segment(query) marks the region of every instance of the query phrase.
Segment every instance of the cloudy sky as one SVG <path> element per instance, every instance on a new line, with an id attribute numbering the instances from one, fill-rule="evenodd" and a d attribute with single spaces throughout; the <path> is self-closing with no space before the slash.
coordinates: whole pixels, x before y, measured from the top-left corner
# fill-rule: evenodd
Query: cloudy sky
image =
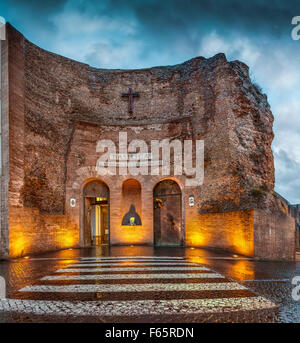
<path id="1" fill-rule="evenodd" d="M 300 0 L 171 0 L 30 0 L 26 1 L 16 0 L 1 0 L 0 15 L 10 22 L 30 40 L 44 49 L 102 68 L 137 68 L 180 63 L 196 56 L 210 57 L 219 52 L 224 52 L 229 60 L 239 59 L 249 65 L 253 81 L 259 84 L 268 97 L 275 120 L 274 126 L 275 138 L 273 144 L 276 173 L 276 190 L 292 203 L 300 203 L 300 40 L 295 41 L 290 37 L 293 26 L 291 22 L 294 16 L 300 16 Z"/>

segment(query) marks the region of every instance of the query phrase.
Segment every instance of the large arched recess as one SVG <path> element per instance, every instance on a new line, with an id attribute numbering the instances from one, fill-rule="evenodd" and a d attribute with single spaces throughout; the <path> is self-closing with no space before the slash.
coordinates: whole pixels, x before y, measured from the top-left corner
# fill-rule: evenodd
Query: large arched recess
<path id="1" fill-rule="evenodd" d="M 108 245 L 110 236 L 109 232 L 110 224 L 110 218 L 109 214 L 110 210 L 110 194 L 109 187 L 103 181 L 99 180 L 91 180 L 84 185 L 83 190 L 83 207 L 82 216 L 83 214 L 82 223 L 82 242 L 84 246 L 99 245 Z"/>
<path id="2" fill-rule="evenodd" d="M 124 181 L 122 185 L 122 192 L 121 211 L 122 225 L 129 225 L 124 220 L 128 214 L 132 212 L 132 216 L 136 215 L 139 219 L 135 221 L 135 225 L 142 225 L 141 219 L 142 217 L 142 204 L 141 189 L 141 185 L 139 181 L 131 178 Z"/>
<path id="3" fill-rule="evenodd" d="M 182 215 L 182 192 L 177 182 L 170 179 L 166 179 L 157 183 L 153 190 L 154 208 L 154 242 L 156 246 L 182 246 L 184 242 L 184 235 Z"/>

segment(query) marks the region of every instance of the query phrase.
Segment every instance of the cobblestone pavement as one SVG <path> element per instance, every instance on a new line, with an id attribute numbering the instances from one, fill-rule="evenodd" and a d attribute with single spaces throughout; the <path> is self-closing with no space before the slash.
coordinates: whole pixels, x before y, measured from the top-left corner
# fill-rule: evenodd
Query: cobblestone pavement
<path id="1" fill-rule="evenodd" d="M 300 302 L 294 301 L 291 295 L 294 286 L 291 282 L 292 277 L 300 274 L 300 262 L 260 262 L 234 255 L 223 254 L 201 249 L 134 247 L 120 247 L 100 248 L 73 249 L 0 263 L 0 275 L 7 280 L 7 299 L 0 300 L 0 322 L 183 322 L 300 322 Z"/>

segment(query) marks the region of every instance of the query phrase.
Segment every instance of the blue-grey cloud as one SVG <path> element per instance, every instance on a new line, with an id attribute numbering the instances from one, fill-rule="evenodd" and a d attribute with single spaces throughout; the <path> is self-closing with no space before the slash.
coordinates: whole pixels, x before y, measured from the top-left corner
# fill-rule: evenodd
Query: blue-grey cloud
<path id="1" fill-rule="evenodd" d="M 274 125 L 275 139 L 273 144 L 276 172 L 276 189 L 291 202 L 300 202 L 299 190 L 300 186 L 296 176 L 300 174 L 300 99 L 298 86 L 300 79 L 300 41 L 291 40 L 291 18 L 300 14 L 300 0 L 254 0 L 250 1 L 228 0 L 83 0 L 30 0 L 26 1 L 16 0 L 5 0 L 0 3 L 0 13 L 29 39 L 43 48 L 101 68 L 137 68 L 179 63 L 198 55 L 209 57 L 219 52 L 225 52 L 228 59 L 232 60 L 239 59 L 248 64 L 254 81 L 258 83 L 267 94 L 275 119 Z"/>
<path id="2" fill-rule="evenodd" d="M 290 153 L 282 149 L 275 153 L 275 165 L 277 172 L 277 191 L 281 194 L 288 194 L 290 199 L 292 200 L 292 203 L 300 203 L 300 179 L 299 177 L 300 163 L 294 160 Z"/>
<path id="3" fill-rule="evenodd" d="M 149 29 L 149 34 L 171 32 L 173 31 L 178 32 L 196 24 L 204 31 L 216 26 L 231 30 L 233 28 L 241 28 L 245 30 L 254 32 L 261 31 L 271 33 L 278 36 L 283 34 L 288 30 L 286 23 L 300 11 L 300 2 L 297 0 L 281 1 L 257 0 L 248 1 L 232 0 L 166 0 L 162 1 L 156 0 L 100 0 L 71 0 L 72 8 L 76 9 L 82 13 L 94 16 L 107 16 L 114 17 L 120 15 L 124 17 L 132 13 L 141 24 Z M 47 0 L 43 1 L 35 0 L 24 1 L 20 0 L 6 0 L 3 5 L 9 8 L 15 7 L 20 9 L 21 15 L 23 8 L 35 15 L 34 20 L 36 21 L 43 20 L 52 13 L 59 10 L 69 2 L 66 0 Z"/>

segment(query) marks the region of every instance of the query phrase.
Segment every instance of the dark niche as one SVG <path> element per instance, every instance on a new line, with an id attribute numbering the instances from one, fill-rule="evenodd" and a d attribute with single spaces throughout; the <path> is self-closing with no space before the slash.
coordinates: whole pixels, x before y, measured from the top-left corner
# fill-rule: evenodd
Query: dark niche
<path id="1" fill-rule="evenodd" d="M 141 219 L 139 215 L 136 212 L 135 206 L 132 203 L 129 210 L 129 211 L 125 214 L 122 220 L 122 225 L 134 225 L 132 226 L 142 225 Z"/>

